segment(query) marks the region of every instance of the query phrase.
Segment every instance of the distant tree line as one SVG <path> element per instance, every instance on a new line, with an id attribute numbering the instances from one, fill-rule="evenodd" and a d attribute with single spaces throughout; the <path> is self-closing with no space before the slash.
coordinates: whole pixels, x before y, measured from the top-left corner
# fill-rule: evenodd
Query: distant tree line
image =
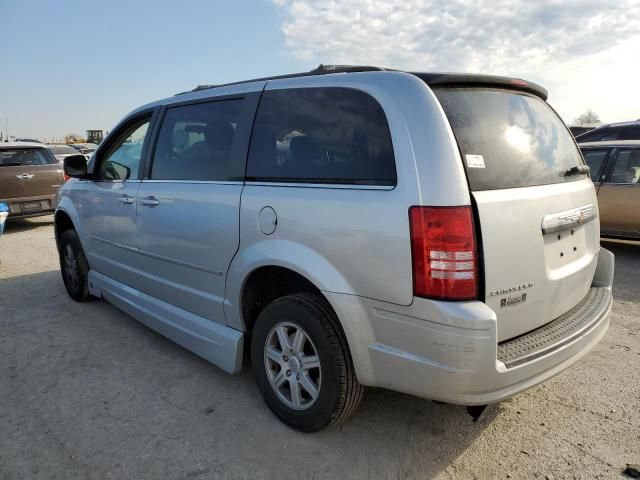
<path id="1" fill-rule="evenodd" d="M 577 117 L 573 122 L 573 124 L 578 126 L 587 125 L 591 125 L 601 123 L 600 117 L 591 109 L 587 109 L 584 113 Z"/>

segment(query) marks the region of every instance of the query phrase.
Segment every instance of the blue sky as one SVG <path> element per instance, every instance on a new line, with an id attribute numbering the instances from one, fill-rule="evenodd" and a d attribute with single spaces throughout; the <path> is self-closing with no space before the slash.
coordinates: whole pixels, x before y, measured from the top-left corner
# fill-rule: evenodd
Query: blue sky
<path id="1" fill-rule="evenodd" d="M 285 54 L 281 28 L 282 14 L 272 2 L 260 1 L 103 1 L 95 2 L 72 0 L 59 1 L 0 0 L 0 62 L 2 73 L 0 80 L 0 130 L 4 130 L 5 116 L 9 116 L 9 132 L 18 136 L 58 136 L 91 128 L 108 129 L 126 113 L 139 105 L 195 87 L 199 83 L 216 83 L 299 70 L 308 63 Z"/>
<path id="2" fill-rule="evenodd" d="M 543 84 L 550 92 L 550 102 L 568 122 L 590 107 L 606 122 L 640 118 L 640 95 L 636 86 L 640 73 L 640 0 L 452 0 L 446 3 L 439 0 L 188 0 L 178 1 L 124 0 L 81 1 L 0 0 L 0 131 L 4 131 L 5 115 L 9 120 L 9 133 L 16 136 L 58 137 L 92 128 L 108 130 L 126 113 L 139 105 L 192 88 L 199 83 L 219 83 L 310 69 L 320 63 L 364 64 L 429 71 L 459 71 L 489 73 L 525 78 Z"/>

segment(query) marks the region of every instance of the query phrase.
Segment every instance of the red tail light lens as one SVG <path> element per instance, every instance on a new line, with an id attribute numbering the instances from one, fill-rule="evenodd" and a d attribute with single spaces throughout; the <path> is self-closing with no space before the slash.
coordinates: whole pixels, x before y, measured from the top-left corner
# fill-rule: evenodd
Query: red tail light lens
<path id="1" fill-rule="evenodd" d="M 409 209 L 413 262 L 414 296 L 446 300 L 469 300 L 478 298 L 478 267 L 476 243 L 473 222 L 473 214 L 470 206 L 452 207 L 430 207 L 414 206 Z"/>
<path id="2" fill-rule="evenodd" d="M 64 177 L 63 183 L 65 183 L 72 177 L 68 176 L 65 172 Z"/>

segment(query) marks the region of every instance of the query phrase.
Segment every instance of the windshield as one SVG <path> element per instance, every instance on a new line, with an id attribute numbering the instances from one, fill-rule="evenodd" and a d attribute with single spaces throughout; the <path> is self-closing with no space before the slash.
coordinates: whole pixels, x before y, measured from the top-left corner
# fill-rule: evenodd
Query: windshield
<path id="1" fill-rule="evenodd" d="M 460 149 L 471 190 L 489 190 L 549 184 L 582 179 L 584 175 L 565 175 L 568 170 L 582 163 L 581 157 L 570 133 L 555 112 L 541 99 L 531 94 L 501 89 L 473 88 L 435 88 L 434 92 L 447 115 Z"/>
<path id="2" fill-rule="evenodd" d="M 0 167 L 7 166 L 38 165 L 54 164 L 58 161 L 44 149 L 38 148 L 33 148 L 31 149 L 0 149 Z"/>

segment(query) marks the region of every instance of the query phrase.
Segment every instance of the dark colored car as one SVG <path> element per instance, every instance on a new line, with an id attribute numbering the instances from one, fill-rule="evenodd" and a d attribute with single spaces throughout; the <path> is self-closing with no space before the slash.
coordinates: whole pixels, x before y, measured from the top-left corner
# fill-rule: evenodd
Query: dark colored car
<path id="1" fill-rule="evenodd" d="M 42 144 L 38 143 L 16 142 L 0 143 L 0 202 L 5 202 L 9 204 L 9 219 L 20 217 L 30 217 L 51 214 L 55 208 L 57 192 L 64 180 L 62 167 L 51 151 Z"/>
<path id="2" fill-rule="evenodd" d="M 623 122 L 603 125 L 587 132 L 576 136 L 576 141 L 579 143 L 609 141 L 632 140 L 640 140 L 640 119 L 639 121 Z"/>
<path id="3" fill-rule="evenodd" d="M 97 149 L 98 145 L 93 143 L 79 143 L 75 144 L 70 144 L 71 148 L 72 147 L 84 155 L 89 155 L 95 151 Z"/>
<path id="4" fill-rule="evenodd" d="M 54 155 L 59 162 L 61 162 L 67 157 L 72 155 L 76 155 L 79 153 L 78 150 L 68 145 L 47 145 L 47 147 Z"/>
<path id="5" fill-rule="evenodd" d="M 597 126 L 577 125 L 568 126 L 568 127 L 573 136 L 576 137 L 585 133 L 591 131 L 595 128 L 597 128 Z"/>
<path id="6" fill-rule="evenodd" d="M 627 141 L 592 142 L 579 144 L 585 160 L 591 170 L 592 179 L 597 190 L 602 236 L 640 239 L 640 173 L 640 141 Z"/>

